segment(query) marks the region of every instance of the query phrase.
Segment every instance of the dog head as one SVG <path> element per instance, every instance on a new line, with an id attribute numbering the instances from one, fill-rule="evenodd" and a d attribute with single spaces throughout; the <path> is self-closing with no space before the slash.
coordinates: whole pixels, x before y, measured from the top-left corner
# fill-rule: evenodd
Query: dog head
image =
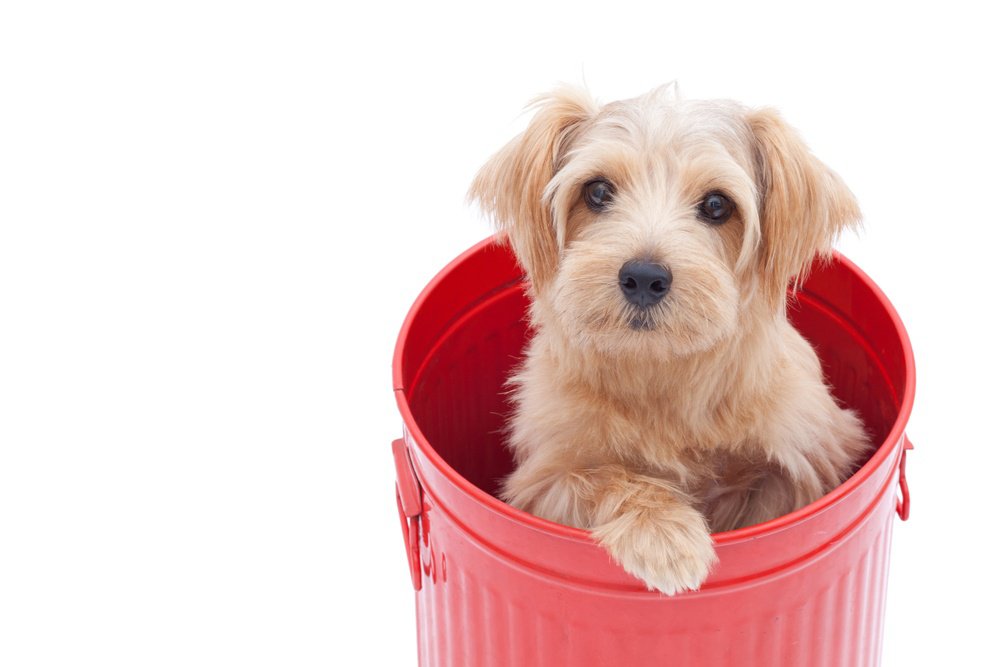
<path id="1" fill-rule="evenodd" d="M 828 255 L 836 234 L 860 218 L 855 200 L 840 178 L 814 157 L 796 133 L 772 110 L 751 110 L 729 101 L 682 101 L 666 87 L 637 98 L 599 106 L 582 90 L 564 87 L 535 101 L 536 112 L 527 129 L 498 153 L 479 172 L 469 192 L 510 242 L 530 281 L 537 323 L 558 327 L 568 341 L 594 351 L 662 358 L 697 354 L 736 334 L 747 313 L 783 316 L 789 282 L 800 278 L 817 255 Z"/>

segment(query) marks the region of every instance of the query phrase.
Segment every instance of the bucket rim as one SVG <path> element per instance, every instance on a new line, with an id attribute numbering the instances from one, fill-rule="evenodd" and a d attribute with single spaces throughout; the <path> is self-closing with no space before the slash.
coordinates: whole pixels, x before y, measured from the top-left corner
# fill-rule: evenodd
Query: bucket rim
<path id="1" fill-rule="evenodd" d="M 433 466 L 455 486 L 481 504 L 515 522 L 551 535 L 589 544 L 594 543 L 589 531 L 552 522 L 511 506 L 476 486 L 455 470 L 435 449 L 421 431 L 410 409 L 403 381 L 402 363 L 403 351 L 415 319 L 429 298 L 457 267 L 485 249 L 504 242 L 492 234 L 461 253 L 438 272 L 422 290 L 407 313 L 397 338 L 392 361 L 393 392 L 409 438 Z M 915 365 L 911 342 L 902 321 L 893 305 L 871 277 L 838 251 L 833 251 L 829 262 L 842 265 L 867 287 L 888 315 L 903 349 L 905 378 L 899 411 L 888 434 L 866 463 L 836 488 L 815 501 L 797 510 L 760 524 L 712 534 L 716 546 L 741 542 L 780 532 L 812 516 L 819 514 L 853 492 L 875 473 L 901 442 L 912 411 L 915 393 Z"/>

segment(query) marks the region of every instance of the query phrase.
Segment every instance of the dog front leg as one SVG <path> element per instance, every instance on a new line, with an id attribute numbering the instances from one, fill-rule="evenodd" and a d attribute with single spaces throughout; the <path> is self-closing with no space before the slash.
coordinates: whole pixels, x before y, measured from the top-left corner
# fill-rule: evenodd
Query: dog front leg
<path id="1" fill-rule="evenodd" d="M 818 498 L 822 493 L 815 478 L 808 478 L 803 482 L 792 477 L 791 473 L 778 465 L 762 462 L 754 466 L 754 472 L 745 474 L 735 484 L 715 490 L 706 503 L 706 510 L 712 530 L 716 532 L 728 531 L 762 523 L 791 512 Z"/>
<path id="2" fill-rule="evenodd" d="M 813 502 L 834 488 L 845 478 L 850 460 L 846 454 L 835 458 L 830 452 L 836 452 L 831 446 L 819 452 L 805 451 L 795 442 L 787 446 L 776 448 L 771 455 L 772 460 L 761 460 L 750 463 L 728 483 L 730 488 L 715 492 L 716 497 L 708 501 L 706 510 L 712 529 L 717 532 L 756 525 L 792 512 Z M 859 437 L 857 449 L 863 448 L 863 441 Z"/>
<path id="3" fill-rule="evenodd" d="M 694 508 L 692 499 L 664 479 L 635 473 L 620 465 L 606 465 L 570 470 L 534 466 L 529 463 L 520 467 L 506 482 L 504 496 L 507 502 L 543 518 L 590 530 L 593 536 L 626 571 L 640 579 L 649 587 L 670 595 L 699 588 L 716 560 L 713 544 L 705 517 Z"/>
<path id="4" fill-rule="evenodd" d="M 707 520 L 694 506 L 693 500 L 666 480 L 634 473 L 620 466 L 608 466 L 589 473 L 585 482 L 581 482 L 592 516 L 592 535 L 626 571 L 640 579 L 652 590 L 656 589 L 668 595 L 699 588 L 717 559 Z"/>

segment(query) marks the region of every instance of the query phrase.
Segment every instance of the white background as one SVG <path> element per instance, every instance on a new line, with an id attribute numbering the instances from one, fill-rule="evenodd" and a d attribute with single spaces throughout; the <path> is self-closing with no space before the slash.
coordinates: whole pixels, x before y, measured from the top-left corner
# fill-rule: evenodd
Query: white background
<path id="1" fill-rule="evenodd" d="M 526 123 L 522 105 L 559 81 L 585 82 L 604 101 L 633 95 L 675 78 L 687 97 L 726 97 L 779 108 L 855 191 L 866 214 L 866 231 L 839 243 L 887 292 L 910 330 L 918 366 L 917 401 L 908 432 L 917 447 L 909 462 L 914 516 L 896 527 L 885 635 L 884 665 L 994 663 L 998 571 L 993 543 L 998 462 L 995 320 L 998 264 L 996 22 L 962 3 L 859 4 L 566 3 L 217 3 L 175 1 L 167 3 L 4 3 L 0 9 L 0 665 L 414 665 L 416 656 L 413 605 L 394 502 L 390 441 L 401 433 L 390 380 L 390 356 L 402 318 L 423 285 L 450 259 L 489 232 L 464 202 L 465 190 L 478 166 Z"/>

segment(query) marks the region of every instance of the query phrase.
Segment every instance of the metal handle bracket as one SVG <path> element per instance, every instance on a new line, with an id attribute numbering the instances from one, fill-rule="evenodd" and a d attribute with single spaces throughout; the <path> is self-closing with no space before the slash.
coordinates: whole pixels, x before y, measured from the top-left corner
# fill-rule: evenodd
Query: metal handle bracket
<path id="1" fill-rule="evenodd" d="M 907 452 L 914 449 L 913 445 L 909 440 L 905 433 L 903 436 L 904 446 L 900 462 L 899 478 L 900 498 L 897 498 L 897 502 L 896 511 L 902 521 L 908 520 L 910 513 L 910 493 L 908 483 L 906 476 L 906 468 Z"/>
<path id="2" fill-rule="evenodd" d="M 396 471 L 396 499 L 412 582 L 415 590 L 419 591 L 422 586 L 420 566 L 419 533 L 419 521 L 422 510 L 422 491 L 414 469 L 405 441 L 400 438 L 392 442 L 392 449 Z"/>

